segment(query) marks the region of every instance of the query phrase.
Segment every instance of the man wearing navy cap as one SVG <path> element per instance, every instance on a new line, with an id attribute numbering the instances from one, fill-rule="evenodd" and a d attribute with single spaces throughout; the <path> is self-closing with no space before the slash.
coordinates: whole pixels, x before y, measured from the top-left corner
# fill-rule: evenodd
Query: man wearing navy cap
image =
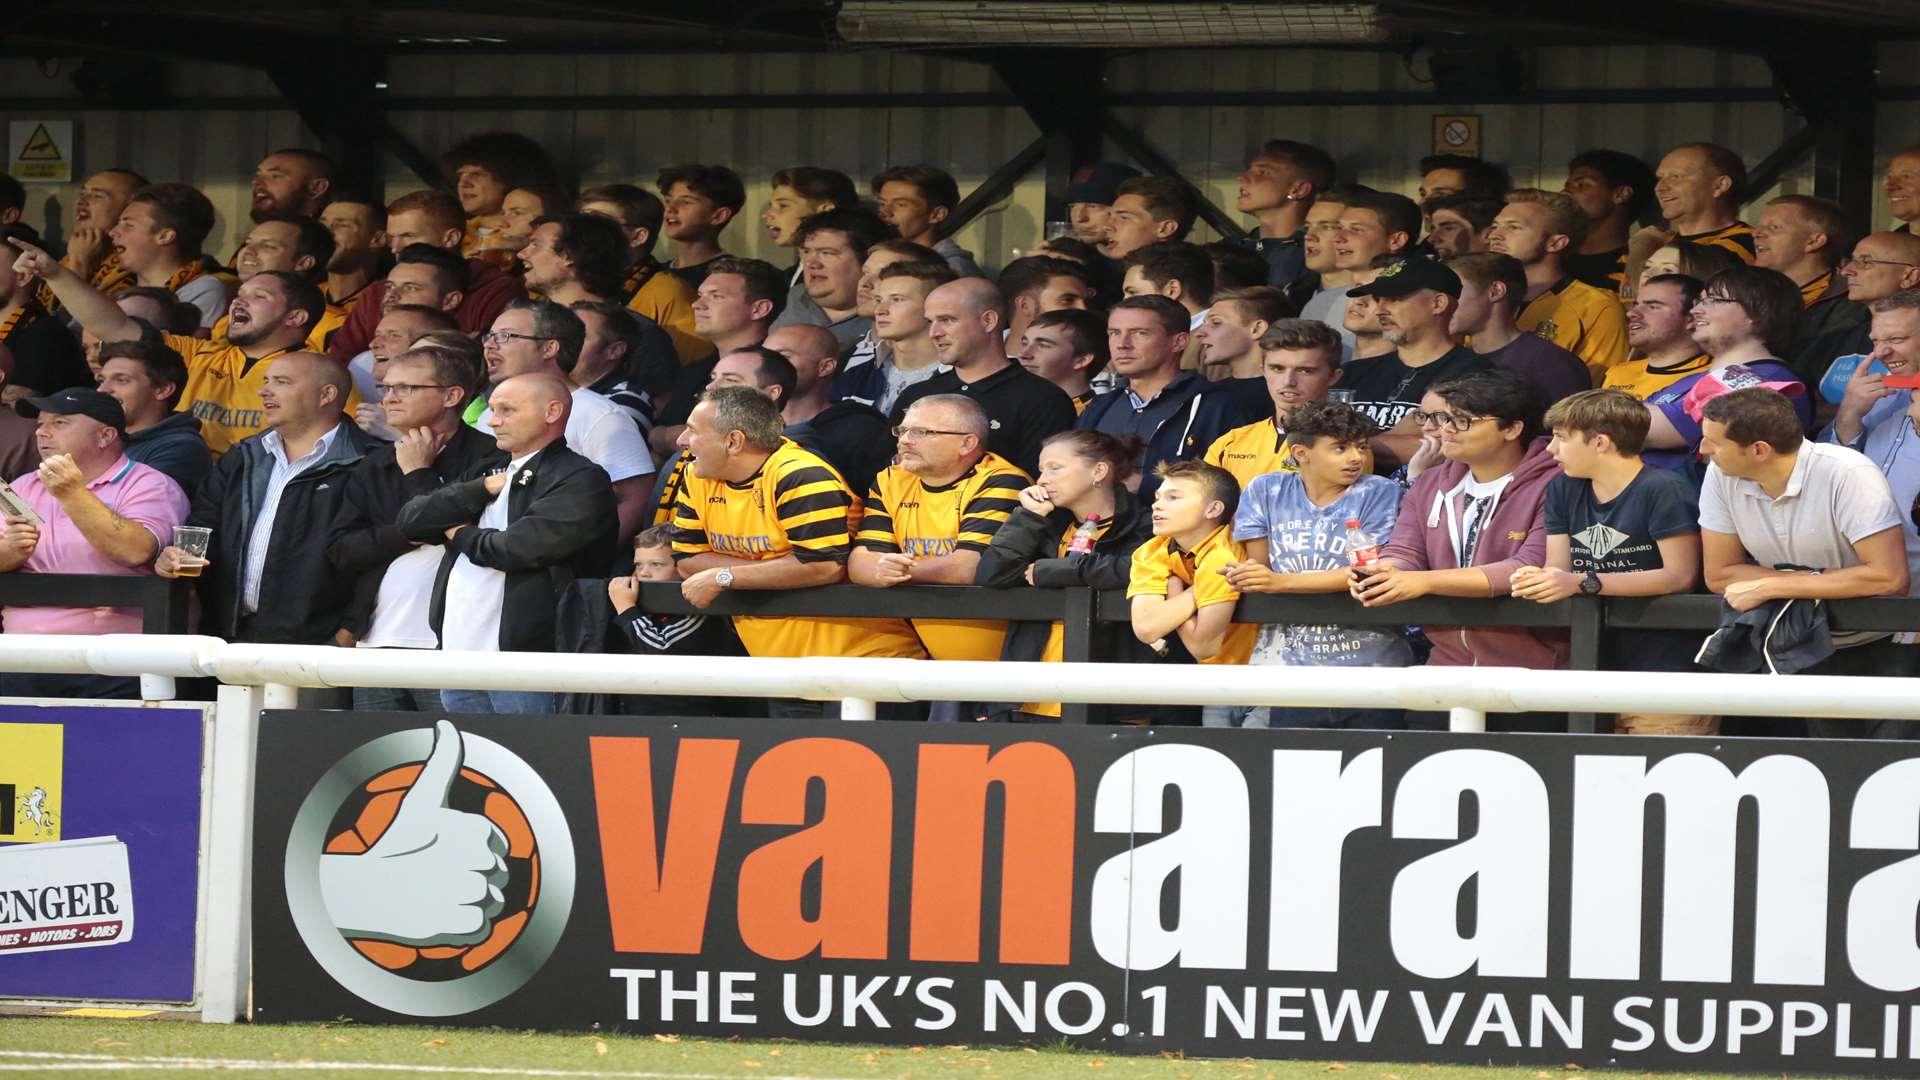
<path id="1" fill-rule="evenodd" d="M 1066 199 L 1075 235 L 1087 243 L 1097 246 L 1103 241 L 1110 207 L 1117 197 L 1117 189 L 1123 181 L 1142 175 L 1135 169 L 1115 162 L 1100 162 L 1077 171 L 1066 193 Z"/>
<path id="2" fill-rule="evenodd" d="M 1384 433 L 1372 440 L 1378 469 L 1390 471 L 1410 458 L 1422 434 L 1412 415 L 1427 389 L 1439 381 L 1487 367 L 1487 360 L 1454 342 L 1449 328 L 1463 286 L 1455 271 L 1430 258 L 1412 258 L 1382 269 L 1373 281 L 1349 290 L 1350 297 L 1375 296 L 1383 334 L 1396 351 L 1374 358 L 1353 361 L 1346 366 L 1338 386 L 1353 393 L 1352 405 L 1368 414 Z"/>
<path id="3" fill-rule="evenodd" d="M 188 498 L 170 477 L 126 457 L 123 409 L 115 398 L 93 389 L 73 388 L 48 396 L 23 399 L 16 407 L 22 415 L 38 419 L 36 437 L 42 461 L 38 469 L 11 481 L 19 503 L 6 509 L 4 534 L 0 536 L 0 571 L 105 575 L 146 575 L 156 554 L 188 514 Z M 7 633 L 66 634 L 141 633 L 142 619 L 138 608 L 9 607 L 0 612 Z M 0 693 L 12 695 L 129 698 L 138 696 L 138 678 L 97 676 L 0 674 Z"/>

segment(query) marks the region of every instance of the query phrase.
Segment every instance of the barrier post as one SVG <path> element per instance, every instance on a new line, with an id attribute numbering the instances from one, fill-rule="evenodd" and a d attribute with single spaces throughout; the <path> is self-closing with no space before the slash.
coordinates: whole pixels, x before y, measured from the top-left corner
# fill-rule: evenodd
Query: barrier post
<path id="1" fill-rule="evenodd" d="M 1568 599 L 1570 645 L 1569 670 L 1584 671 L 1599 670 L 1604 629 L 1604 610 L 1602 602 L 1598 597 L 1577 596 Z M 1611 729 L 1611 722 L 1603 726 L 1595 712 L 1568 713 L 1567 731 L 1571 733 L 1608 733 Z"/>
<path id="2" fill-rule="evenodd" d="M 1072 588 L 1064 590 L 1062 657 L 1066 663 L 1092 661 L 1092 640 L 1096 617 L 1097 591 L 1090 588 Z M 1063 724 L 1086 724 L 1090 706 L 1081 702 L 1062 702 L 1061 720 Z"/>
<path id="3" fill-rule="evenodd" d="M 853 697 L 841 698 L 840 720 L 871 721 L 877 719 L 877 706 L 873 700 Z"/>
<path id="4" fill-rule="evenodd" d="M 1484 733 L 1486 729 L 1486 715 L 1484 711 L 1467 707 L 1456 706 L 1449 709 L 1449 730 L 1453 732 Z"/>
<path id="5" fill-rule="evenodd" d="M 250 985 L 250 935 L 253 802 L 259 715 L 267 697 L 264 687 L 221 685 L 218 690 L 210 790 L 212 809 L 208 851 L 203 855 L 208 865 L 206 935 L 203 943 L 205 980 L 201 1011 L 203 1023 L 233 1023 L 247 1017 Z"/>

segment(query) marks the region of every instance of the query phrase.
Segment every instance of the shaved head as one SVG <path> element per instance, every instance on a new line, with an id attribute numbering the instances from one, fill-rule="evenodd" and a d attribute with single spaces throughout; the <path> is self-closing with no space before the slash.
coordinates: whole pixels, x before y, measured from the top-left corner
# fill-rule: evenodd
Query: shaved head
<path id="1" fill-rule="evenodd" d="M 765 347 L 784 354 L 796 354 L 812 358 L 838 355 L 840 348 L 838 340 L 832 332 L 824 327 L 810 324 L 793 324 L 778 329 L 769 334 L 764 343 Z"/>
<path id="2" fill-rule="evenodd" d="M 343 407 L 352 386 L 352 379 L 345 366 L 327 355 L 309 352 L 296 352 L 282 355 L 274 360 L 273 364 L 284 369 L 290 366 L 301 371 L 303 378 L 316 386 L 331 387 L 334 391 L 333 404 Z"/>
<path id="3" fill-rule="evenodd" d="M 509 377 L 497 384 L 489 396 L 490 415 L 487 423 L 493 429 L 499 448 L 518 458 L 543 449 L 564 436 L 572 402 L 572 387 L 564 380 L 551 372 L 537 371 Z"/>
<path id="4" fill-rule="evenodd" d="M 977 277 L 965 277 L 939 286 L 928 296 L 943 295 L 963 304 L 970 313 L 978 315 L 991 311 L 999 317 L 1001 324 L 1005 322 L 1005 304 L 999 289 L 988 279 Z"/>

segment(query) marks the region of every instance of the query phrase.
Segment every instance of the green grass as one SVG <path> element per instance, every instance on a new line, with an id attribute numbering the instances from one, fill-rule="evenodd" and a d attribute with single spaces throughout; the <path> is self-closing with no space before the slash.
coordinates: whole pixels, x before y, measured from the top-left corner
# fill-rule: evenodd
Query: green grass
<path id="1" fill-rule="evenodd" d="M 1270 1080 L 1506 1080 L 1593 1080 L 1650 1074 L 1591 1072 L 1566 1068 L 1475 1068 L 1398 1064 L 1185 1059 L 1087 1053 L 1053 1045 L 1031 1049 L 993 1049 L 956 1045 L 893 1047 L 616 1035 L 588 1036 L 490 1030 L 357 1025 L 203 1025 L 195 1022 L 0 1017 L 0 1074 L 55 1077 L 106 1077 L 151 1072 L 190 1076 L 204 1071 L 235 1080 L 288 1074 L 328 1077 L 462 1075 L 450 1070 L 485 1069 L 492 1075 L 515 1075 L 525 1068 L 577 1074 L 713 1077 L 914 1078 L 972 1077 L 1185 1080 L 1191 1078 Z M 372 1074 L 357 1066 L 380 1062 L 388 1067 Z M 24 1052 L 88 1057 L 33 1058 Z"/>

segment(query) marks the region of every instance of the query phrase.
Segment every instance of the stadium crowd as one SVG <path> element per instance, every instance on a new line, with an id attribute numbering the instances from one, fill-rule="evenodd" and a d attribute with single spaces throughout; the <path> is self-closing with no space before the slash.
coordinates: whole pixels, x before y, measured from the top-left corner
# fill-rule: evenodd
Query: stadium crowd
<path id="1" fill-rule="evenodd" d="M 991 275 L 948 235 L 961 197 L 954 177 L 926 164 L 886 169 L 867 183 L 811 164 L 777 171 L 759 222 L 793 267 L 727 253 L 747 206 L 743 178 L 721 164 L 674 165 L 653 181 L 571 190 L 543 148 L 518 134 L 469 137 L 444 155 L 456 191 L 415 190 L 382 206 L 336 186 L 336 164 L 310 150 L 277 150 L 258 164 L 245 243 L 229 255 L 205 250 L 216 212 L 199 190 L 116 167 L 87 178 L 60 254 L 23 222 L 24 188 L 0 174 L 0 472 L 10 484 L 0 571 L 197 577 L 198 628 L 230 640 L 380 648 L 1061 661 L 1059 623 L 680 615 L 644 611 L 640 582 L 674 582 L 697 610 L 727 591 L 918 584 L 1125 589 L 1132 620 L 1097 639 L 1101 657 L 1173 664 L 1566 666 L 1566 631 L 1482 625 L 1405 627 L 1233 623 L 1243 593 L 1346 593 L 1369 608 L 1434 597 L 1627 597 L 1710 591 L 1725 599 L 1719 632 L 1612 632 L 1603 668 L 1904 675 L 1920 667 L 1911 636 L 1831 631 L 1819 599 L 1908 595 L 1920 555 L 1920 236 L 1866 231 L 1833 201 L 1784 195 L 1741 221 L 1747 176 L 1737 154 L 1708 142 L 1676 146 L 1654 165 L 1613 149 L 1575 156 L 1560 190 L 1514 188 L 1501 167 L 1457 155 L 1424 160 L 1418 199 L 1341 181 L 1327 151 L 1291 140 L 1265 143 L 1240 175 L 1237 209 L 1259 223 L 1247 239 L 1190 244 L 1199 196 L 1185 181 L 1105 162 L 1076 174 L 1067 222 Z M 356 689 L 354 708 L 547 713 L 556 694 Z M 1392 727 L 1431 725 L 1425 715 L 1278 707 L 1203 710 L 1208 726 Z M 0 616 L 13 633 L 138 632 L 132 609 L 7 606 Z M 818 701 L 631 698 L 606 705 L 631 714 L 830 715 Z M 0 693 L 133 697 L 134 679 L 3 674 Z M 1058 703 L 971 701 L 902 711 L 902 718 L 1048 720 Z M 1920 147 L 1894 156 L 1884 186 L 1894 217 L 1920 220 Z M 1712 734 L 1714 716 L 1619 716 L 1619 731 Z M 1178 710 L 1101 707 L 1105 721 L 1191 721 Z M 1807 723 L 1811 733 L 1898 735 L 1900 725 Z"/>

